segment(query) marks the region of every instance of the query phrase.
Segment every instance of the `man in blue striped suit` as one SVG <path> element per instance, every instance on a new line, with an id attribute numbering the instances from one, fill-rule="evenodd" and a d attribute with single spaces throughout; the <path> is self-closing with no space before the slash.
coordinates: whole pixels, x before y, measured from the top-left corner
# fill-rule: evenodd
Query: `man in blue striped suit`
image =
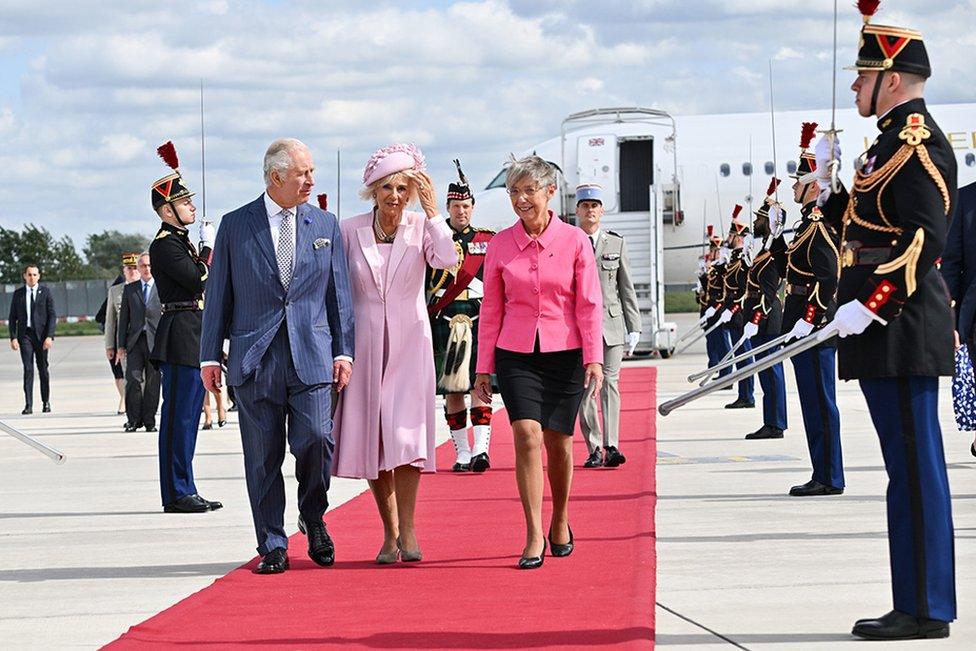
<path id="1" fill-rule="evenodd" d="M 285 499 L 281 466 L 284 460 L 286 438 L 296 461 L 300 530 L 307 534 L 309 558 L 324 567 L 334 563 L 334 546 L 322 518 L 327 508 L 332 452 L 331 389 L 342 390 L 351 377 L 354 341 L 353 312 L 346 262 L 336 216 L 307 204 L 313 184 L 314 165 L 308 148 L 296 139 L 280 139 L 272 143 L 263 159 L 266 190 L 258 199 L 224 216 L 217 235 L 205 305 L 200 371 L 207 390 L 219 392 L 221 381 L 220 357 L 224 338 L 231 339 L 226 378 L 237 394 L 247 484 L 261 560 L 254 572 L 262 574 L 282 573 L 289 567 L 284 520 Z"/>

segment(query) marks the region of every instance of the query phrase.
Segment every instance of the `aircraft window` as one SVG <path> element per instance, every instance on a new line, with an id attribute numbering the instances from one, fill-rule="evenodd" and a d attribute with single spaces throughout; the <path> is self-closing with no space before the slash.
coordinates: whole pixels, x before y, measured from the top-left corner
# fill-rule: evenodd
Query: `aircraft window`
<path id="1" fill-rule="evenodd" d="M 719 173 L 723 177 L 728 177 L 730 174 L 730 166 L 727 162 L 720 165 Z"/>
<path id="2" fill-rule="evenodd" d="M 795 174 L 797 169 L 797 165 L 796 161 L 791 160 L 787 162 L 787 170 L 790 175 Z"/>
<path id="3" fill-rule="evenodd" d="M 486 186 L 486 190 L 505 187 L 505 183 L 507 175 L 507 169 L 502 169 L 492 181 Z"/>
<path id="4" fill-rule="evenodd" d="M 972 167 L 976 166 L 976 156 L 972 153 L 967 153 L 965 156 L 965 163 L 968 167 Z"/>
<path id="5" fill-rule="evenodd" d="M 742 164 L 742 171 L 743 175 L 747 176 L 751 176 L 753 169 L 752 164 L 748 162 Z"/>
<path id="6" fill-rule="evenodd" d="M 772 161 L 767 161 L 764 165 L 765 173 L 768 175 L 773 175 L 775 171 L 775 167 Z"/>

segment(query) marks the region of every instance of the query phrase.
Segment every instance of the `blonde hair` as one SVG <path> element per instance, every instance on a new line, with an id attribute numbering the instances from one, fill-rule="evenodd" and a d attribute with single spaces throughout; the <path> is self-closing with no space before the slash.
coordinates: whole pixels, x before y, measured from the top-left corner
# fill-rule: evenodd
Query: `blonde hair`
<path id="1" fill-rule="evenodd" d="M 371 184 L 362 188 L 359 193 L 360 198 L 367 202 L 371 202 L 376 206 L 376 189 L 386 184 L 398 181 L 402 178 L 406 180 L 409 188 L 408 193 L 407 207 L 414 205 L 417 201 L 419 188 L 415 175 L 411 170 L 404 170 L 393 173 L 375 181 Z"/>

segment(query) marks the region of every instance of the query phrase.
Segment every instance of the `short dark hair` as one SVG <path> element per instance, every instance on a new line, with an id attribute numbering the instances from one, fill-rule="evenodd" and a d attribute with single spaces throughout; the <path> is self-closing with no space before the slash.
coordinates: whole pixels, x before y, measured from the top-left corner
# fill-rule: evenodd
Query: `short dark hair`
<path id="1" fill-rule="evenodd" d="M 38 273 L 40 273 L 40 270 L 38 265 L 34 263 L 29 263 L 24 266 L 22 274 L 26 274 L 29 269 L 34 268 L 38 270 Z"/>

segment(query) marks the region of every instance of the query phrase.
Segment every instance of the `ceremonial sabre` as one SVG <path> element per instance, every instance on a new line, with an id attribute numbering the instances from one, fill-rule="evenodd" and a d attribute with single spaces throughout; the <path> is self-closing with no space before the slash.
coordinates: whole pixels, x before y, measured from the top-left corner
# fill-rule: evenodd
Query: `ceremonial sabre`
<path id="1" fill-rule="evenodd" d="M 823 133 L 827 135 L 830 148 L 830 159 L 828 166 L 831 192 L 835 194 L 840 192 L 840 186 L 839 173 L 840 161 L 834 157 L 834 145 L 838 131 L 835 124 L 836 112 L 837 63 L 837 35 L 838 15 L 837 0 L 834 0 L 833 33 L 833 62 L 832 75 L 833 79 L 832 96 L 832 105 L 831 124 L 830 129 Z"/>
<path id="2" fill-rule="evenodd" d="M 2 430 L 16 439 L 36 449 L 52 459 L 55 463 L 60 465 L 64 463 L 66 459 L 65 455 L 56 449 L 52 448 L 32 437 L 8 425 L 0 420 L 0 430 Z"/>
<path id="3" fill-rule="evenodd" d="M 736 364 L 747 358 L 757 355 L 775 347 L 783 343 L 790 338 L 791 333 L 786 333 L 778 337 L 741 354 L 721 362 L 714 366 L 692 374 L 687 377 L 688 381 L 691 382 L 710 374 Z"/>
<path id="4" fill-rule="evenodd" d="M 716 323 L 706 330 L 705 330 L 700 333 L 679 350 L 676 351 L 675 354 L 679 354 L 685 351 L 692 345 L 715 330 L 720 326 L 723 325 L 719 320 Z"/>
<path id="5" fill-rule="evenodd" d="M 773 75 L 772 58 L 769 62 L 770 101 L 770 114 L 771 120 L 772 142 L 773 153 L 774 179 L 778 173 L 778 168 L 776 144 L 776 132 L 775 127 L 773 85 Z M 774 187 L 774 202 L 779 205 L 778 194 L 778 182 Z"/>
<path id="6" fill-rule="evenodd" d="M 676 398 L 659 405 L 658 410 L 662 416 L 667 416 L 674 410 L 715 391 L 730 386 L 740 380 L 772 367 L 784 360 L 816 346 L 837 335 L 837 328 L 829 324 L 823 329 L 809 334 L 777 352 L 740 369 L 736 370 L 724 377 L 688 392 Z"/>
<path id="7" fill-rule="evenodd" d="M 697 323 L 693 326 L 676 340 L 674 344 L 676 346 L 693 334 L 707 321 L 708 317 L 703 316 L 699 319 Z"/>
<path id="8" fill-rule="evenodd" d="M 747 338 L 744 333 L 737 342 L 732 346 L 730 350 L 720 361 L 718 365 L 707 370 L 706 376 L 699 386 L 702 386 L 708 383 L 719 369 L 717 367 L 726 362 L 734 356 L 736 352 L 743 344 Z M 748 352 L 750 356 L 753 354 L 751 350 L 746 352 Z"/>

